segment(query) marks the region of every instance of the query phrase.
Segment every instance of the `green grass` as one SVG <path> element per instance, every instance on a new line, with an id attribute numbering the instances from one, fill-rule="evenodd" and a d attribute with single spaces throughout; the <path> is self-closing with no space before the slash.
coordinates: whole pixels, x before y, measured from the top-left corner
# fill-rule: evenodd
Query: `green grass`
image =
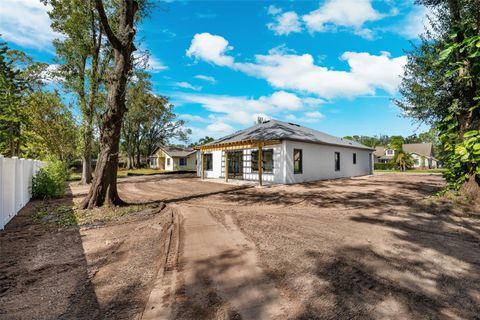
<path id="1" fill-rule="evenodd" d="M 47 202 L 32 213 L 33 219 L 49 226 L 61 228 L 86 225 L 91 224 L 106 222 L 119 219 L 122 217 L 141 211 L 147 207 L 144 205 L 132 205 L 121 207 L 104 207 L 91 210 L 81 210 L 77 208 L 72 204 L 57 204 Z"/>
<path id="2" fill-rule="evenodd" d="M 379 170 L 375 169 L 374 172 L 396 172 L 415 173 L 441 173 L 445 172 L 446 169 L 442 169 L 440 168 L 438 169 L 410 169 L 405 171 L 397 170 Z"/>
<path id="3" fill-rule="evenodd" d="M 144 169 L 123 170 L 118 170 L 117 173 L 117 177 L 120 178 L 127 177 L 128 173 L 132 173 L 138 175 L 149 175 L 160 174 L 166 171 L 163 170 L 146 168 L 142 168 Z M 81 179 L 81 172 L 72 172 L 69 177 L 68 181 L 80 181 Z"/>
<path id="4" fill-rule="evenodd" d="M 77 213 L 72 206 L 68 205 L 60 205 L 58 206 L 48 207 L 44 207 L 37 210 L 33 215 L 34 219 L 46 224 L 51 225 L 58 227 L 64 227 L 77 225 L 79 217 Z"/>
<path id="5" fill-rule="evenodd" d="M 131 173 L 139 175 L 148 175 L 159 174 L 165 172 L 165 170 L 154 169 L 146 168 L 142 168 L 144 169 L 139 169 L 124 171 L 119 171 L 118 174 L 125 172 L 126 172 L 125 175 L 127 175 L 127 173 Z"/>

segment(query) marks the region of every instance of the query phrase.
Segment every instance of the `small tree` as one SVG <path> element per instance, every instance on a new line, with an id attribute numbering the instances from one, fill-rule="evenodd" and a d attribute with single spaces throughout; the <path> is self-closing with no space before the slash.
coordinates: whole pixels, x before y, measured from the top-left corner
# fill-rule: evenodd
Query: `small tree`
<path id="1" fill-rule="evenodd" d="M 68 170 L 66 163 L 57 159 L 51 158 L 47 162 L 46 166 L 40 169 L 40 170 L 33 179 L 32 186 L 32 197 L 36 199 L 43 199 L 60 197 L 64 194 L 66 187 L 65 183 L 69 175 Z"/>
<path id="2" fill-rule="evenodd" d="M 413 167 L 414 161 L 411 155 L 403 150 L 404 149 L 398 149 L 400 150 L 396 150 L 395 154 L 391 161 L 392 164 L 397 168 L 403 171 L 404 171 Z"/>

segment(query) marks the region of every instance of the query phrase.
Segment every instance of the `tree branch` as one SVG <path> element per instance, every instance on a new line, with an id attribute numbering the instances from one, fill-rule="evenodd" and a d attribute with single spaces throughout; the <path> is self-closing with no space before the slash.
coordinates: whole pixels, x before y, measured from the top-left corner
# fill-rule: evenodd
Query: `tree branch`
<path id="1" fill-rule="evenodd" d="M 111 28 L 109 24 L 108 19 L 105 12 L 102 0 L 95 0 L 96 4 L 96 8 L 99 14 L 99 17 L 103 28 L 107 36 L 109 41 L 114 48 L 118 50 L 120 50 L 122 46 L 121 42 L 114 33 Z"/>

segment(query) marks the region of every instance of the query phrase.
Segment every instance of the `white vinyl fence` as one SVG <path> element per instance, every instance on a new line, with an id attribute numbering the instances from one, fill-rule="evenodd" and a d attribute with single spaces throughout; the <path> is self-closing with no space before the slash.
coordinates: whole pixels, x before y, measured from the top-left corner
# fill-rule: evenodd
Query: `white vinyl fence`
<path id="1" fill-rule="evenodd" d="M 2 230 L 5 226 L 29 201 L 31 197 L 32 183 L 33 176 L 36 174 L 43 165 L 43 162 L 37 160 L 25 159 L 20 159 L 16 157 L 5 158 L 0 154 L 0 230 Z"/>

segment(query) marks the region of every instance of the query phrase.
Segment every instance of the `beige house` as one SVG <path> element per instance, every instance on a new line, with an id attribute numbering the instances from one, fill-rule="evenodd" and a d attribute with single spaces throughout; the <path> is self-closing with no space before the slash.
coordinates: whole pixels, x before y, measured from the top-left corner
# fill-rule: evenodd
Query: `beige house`
<path id="1" fill-rule="evenodd" d="M 402 149 L 411 155 L 414 161 L 413 168 L 430 168 L 428 169 L 437 168 L 439 165 L 438 160 L 433 157 L 433 145 L 430 143 L 416 143 L 412 144 L 403 144 Z M 387 148 L 381 147 L 376 147 L 374 154 L 374 159 L 375 163 L 389 163 L 395 155 L 395 150 Z"/>
<path id="2" fill-rule="evenodd" d="M 194 171 L 196 168 L 196 151 L 191 149 L 187 149 L 171 146 L 162 146 L 157 149 L 154 154 L 150 156 L 150 168 L 155 169 L 159 169 L 167 171 Z"/>

